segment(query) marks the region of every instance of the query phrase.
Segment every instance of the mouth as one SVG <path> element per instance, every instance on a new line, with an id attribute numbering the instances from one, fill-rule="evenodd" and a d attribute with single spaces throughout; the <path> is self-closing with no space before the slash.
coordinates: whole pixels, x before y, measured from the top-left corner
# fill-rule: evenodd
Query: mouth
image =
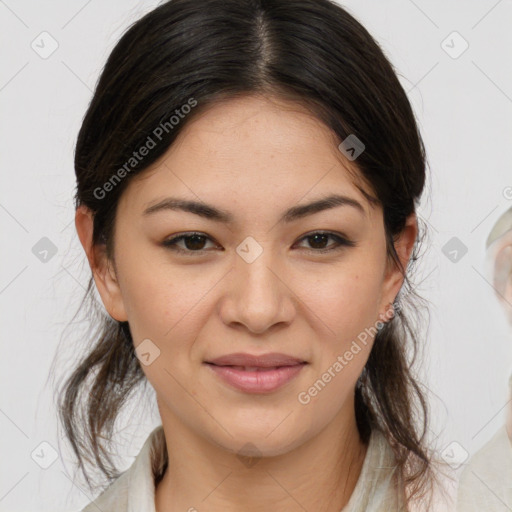
<path id="1" fill-rule="evenodd" d="M 308 364 L 305 362 L 297 363 L 297 364 L 277 366 L 266 367 L 262 366 L 251 366 L 229 365 L 218 365 L 214 363 L 208 362 L 204 363 L 215 366 L 227 368 L 231 368 L 236 370 L 250 372 L 261 372 L 281 369 L 282 368 L 286 368 L 298 366 Z"/>
<path id="2" fill-rule="evenodd" d="M 275 352 L 256 355 L 257 354 L 243 353 L 236 353 L 226 354 L 222 356 L 207 360 L 204 362 L 218 366 L 223 366 L 240 367 L 250 369 L 266 369 L 270 368 L 274 369 L 289 366 L 295 366 L 302 363 L 307 363 L 304 359 L 281 353 L 275 353 Z"/>
<path id="3" fill-rule="evenodd" d="M 222 383 L 227 384 L 230 388 L 247 393 L 258 394 L 268 394 L 276 391 L 296 377 L 308 363 L 302 362 L 294 364 L 279 366 L 264 366 L 220 365 L 205 361 L 205 365 L 209 367 L 215 376 L 219 378 Z"/>

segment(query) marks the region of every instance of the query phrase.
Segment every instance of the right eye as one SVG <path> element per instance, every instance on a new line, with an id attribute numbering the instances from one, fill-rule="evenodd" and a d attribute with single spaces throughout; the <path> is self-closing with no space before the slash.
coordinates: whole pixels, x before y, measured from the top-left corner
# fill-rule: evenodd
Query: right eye
<path id="1" fill-rule="evenodd" d="M 202 248 L 204 247 L 205 240 L 211 240 L 211 238 L 202 233 L 193 232 L 191 233 L 178 235 L 165 240 L 162 244 L 163 246 L 179 253 L 188 255 L 203 254 L 208 250 Z M 186 247 L 184 248 L 180 247 L 176 244 L 183 241 Z"/>

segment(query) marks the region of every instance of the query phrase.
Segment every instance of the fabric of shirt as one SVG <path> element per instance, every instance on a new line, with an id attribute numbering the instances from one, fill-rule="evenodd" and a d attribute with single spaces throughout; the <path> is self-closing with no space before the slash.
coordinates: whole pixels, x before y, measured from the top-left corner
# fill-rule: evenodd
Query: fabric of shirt
<path id="1" fill-rule="evenodd" d="M 394 454 L 387 440 L 381 432 L 373 431 L 371 435 L 361 472 L 353 492 L 347 504 L 340 512 L 401 512 L 406 510 L 401 495 L 397 490 L 395 471 L 396 466 Z M 157 436 L 163 435 L 163 428 L 161 425 L 152 431 L 133 463 L 129 468 L 91 503 L 84 508 L 81 512 L 150 512 L 155 512 L 155 476 L 152 469 L 154 458 L 162 457 L 155 448 Z"/>
<path id="2" fill-rule="evenodd" d="M 461 474 L 458 491 L 457 512 L 474 512 L 478 511 L 493 512 L 510 512 L 512 508 L 512 447 L 504 425 L 493 436 L 469 461 Z"/>

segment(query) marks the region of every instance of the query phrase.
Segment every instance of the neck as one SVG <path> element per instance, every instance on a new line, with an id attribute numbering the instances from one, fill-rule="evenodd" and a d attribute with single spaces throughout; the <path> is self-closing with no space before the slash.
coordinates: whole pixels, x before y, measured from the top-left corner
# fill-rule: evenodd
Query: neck
<path id="1" fill-rule="evenodd" d="M 206 510 L 210 512 L 227 512 L 243 510 L 248 512 L 277 509 L 283 512 L 294 512 L 308 510 L 322 510 L 326 512 L 339 512 L 349 501 L 360 474 L 367 448 L 360 440 L 354 414 L 347 416 L 347 411 L 354 411 L 353 404 L 347 404 L 323 431 L 299 446 L 281 455 L 249 459 L 242 463 L 240 457 L 199 435 L 170 414 L 161 416 L 166 438 L 169 461 L 165 474 L 155 491 L 156 512 L 171 512 L 187 510 Z"/>

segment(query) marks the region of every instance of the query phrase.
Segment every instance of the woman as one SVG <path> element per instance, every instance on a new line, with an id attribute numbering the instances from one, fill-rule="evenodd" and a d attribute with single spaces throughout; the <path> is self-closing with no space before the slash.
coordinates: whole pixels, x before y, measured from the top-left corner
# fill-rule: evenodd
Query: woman
<path id="1" fill-rule="evenodd" d="M 84 510 L 121 511 L 229 510 L 390 511 L 430 507 L 431 489 L 434 479 L 431 456 L 425 441 L 428 415 L 425 399 L 411 369 L 418 335 L 405 313 L 414 295 L 407 275 L 420 239 L 415 211 L 425 183 L 425 150 L 408 100 L 387 58 L 366 30 L 347 11 L 327 0 L 205 0 L 169 0 L 142 18 L 124 34 L 107 61 L 80 130 L 76 146 L 76 229 L 92 270 L 88 297 L 97 289 L 107 313 L 88 351 L 61 390 L 61 419 L 88 483 L 85 461 L 95 463 L 113 484 Z M 152 432 L 130 469 L 120 475 L 106 450 L 121 406 L 142 382 L 154 388 L 162 424 Z"/>

